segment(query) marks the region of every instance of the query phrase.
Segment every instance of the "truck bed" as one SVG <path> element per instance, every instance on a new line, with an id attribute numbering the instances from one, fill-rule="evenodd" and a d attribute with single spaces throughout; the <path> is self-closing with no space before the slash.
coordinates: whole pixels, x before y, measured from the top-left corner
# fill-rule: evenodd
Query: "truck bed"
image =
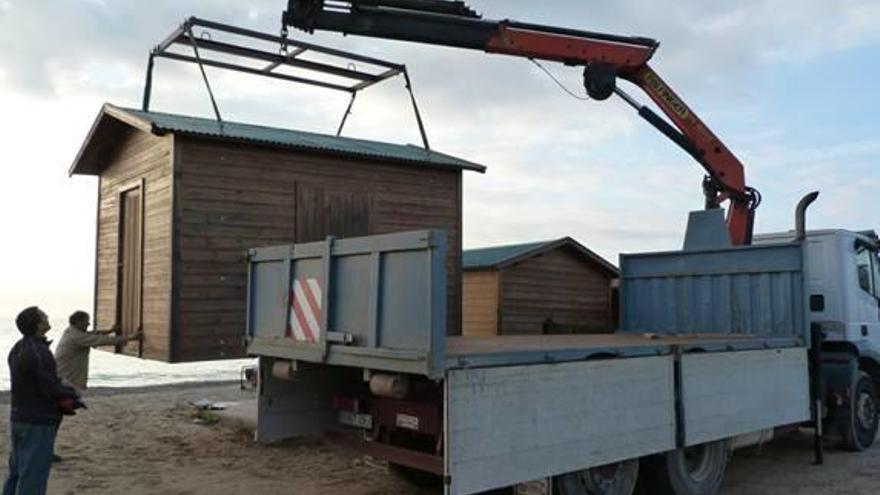
<path id="1" fill-rule="evenodd" d="M 444 475 L 449 495 L 462 495 L 733 437 L 779 426 L 797 424 L 810 418 L 807 346 L 809 337 L 804 300 L 802 250 L 799 244 L 631 255 L 621 258 L 622 329 L 615 334 L 503 336 L 480 338 L 447 336 L 446 234 L 433 230 L 255 249 L 249 253 L 248 352 L 261 357 L 257 439 L 263 443 L 299 436 L 318 436 L 340 428 L 339 411 L 332 407 L 337 396 L 364 394 L 364 377 L 386 372 L 412 375 L 422 388 L 435 392 L 426 403 L 371 399 L 385 431 L 417 430 L 443 449 L 442 456 L 409 450 L 373 441 L 360 443 L 383 448 L 379 457 L 394 455 L 394 462 Z"/>
<path id="2" fill-rule="evenodd" d="M 451 369 L 669 355 L 673 353 L 739 351 L 805 346 L 809 337 L 805 317 L 801 247 L 797 243 L 705 251 L 691 251 L 627 255 L 622 257 L 621 302 L 625 302 L 620 332 L 600 335 L 507 336 L 483 338 L 447 337 L 446 233 L 438 231 L 418 231 L 254 249 L 249 252 L 248 353 L 272 358 L 418 375 L 441 381 Z M 309 287 L 310 300 L 302 287 Z"/>
<path id="3" fill-rule="evenodd" d="M 703 334 L 669 335 L 616 333 L 612 334 L 495 336 L 489 337 L 448 337 L 446 341 L 446 365 L 448 369 L 474 367 L 559 362 L 591 359 L 637 357 L 655 355 L 667 355 L 679 351 L 683 353 L 700 352 L 736 351 L 794 347 L 804 345 L 800 339 L 787 337 L 766 337 L 738 334 Z"/>

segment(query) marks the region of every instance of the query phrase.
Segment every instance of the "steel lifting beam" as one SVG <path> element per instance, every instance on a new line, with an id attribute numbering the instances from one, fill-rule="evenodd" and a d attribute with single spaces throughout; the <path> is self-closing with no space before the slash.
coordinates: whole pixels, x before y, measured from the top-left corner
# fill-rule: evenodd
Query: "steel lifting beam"
<path id="1" fill-rule="evenodd" d="M 151 58 L 166 58 L 185 62 L 198 63 L 228 70 L 260 75 L 347 92 L 357 91 L 401 74 L 405 66 L 375 58 L 313 44 L 198 18 L 190 17 L 151 52 Z M 323 62 L 304 60 L 300 56 L 307 52 L 312 52 L 378 67 L 382 69 L 373 73 Z M 280 46 L 283 50 L 277 53 L 261 50 L 245 44 L 236 44 L 214 40 L 213 35 L 221 33 L 242 38 L 249 42 L 257 41 L 268 42 Z M 312 73 L 317 73 L 353 80 L 348 84 L 327 82 L 313 77 L 295 76 L 274 71 L 283 66 L 292 67 Z M 170 50 L 176 45 L 193 46 L 212 54 L 220 54 L 238 57 L 235 61 L 213 59 L 206 57 L 191 57 Z M 204 28 L 211 37 L 191 35 L 195 28 Z M 254 61 L 267 62 L 258 69 L 245 64 Z"/>
<path id="2" fill-rule="evenodd" d="M 339 127 L 337 134 L 341 133 L 355 99 L 356 93 L 388 79 L 404 74 L 406 87 L 412 97 L 412 89 L 404 65 L 341 50 L 288 38 L 284 28 L 280 36 L 198 18 L 190 17 L 154 48 L 149 55 L 145 80 L 142 109 L 148 110 L 151 102 L 154 62 L 158 58 L 196 64 L 200 69 L 218 121 L 222 120 L 204 67 L 210 67 L 350 93 L 351 97 Z M 413 108 L 425 148 L 429 147 L 423 124 L 413 96 Z M 276 52 L 257 48 L 261 43 L 280 48 Z M 303 57 L 307 54 L 316 54 L 323 57 L 319 60 L 309 60 Z M 283 67 L 299 70 L 296 74 L 280 71 Z M 342 60 L 340 64 L 326 61 L 328 58 Z M 204 30 L 198 37 L 194 33 L 196 27 Z M 175 47 L 183 47 L 191 53 L 183 53 Z M 214 38 L 220 36 L 226 37 L 224 41 Z M 317 75 L 326 76 L 322 80 Z"/>

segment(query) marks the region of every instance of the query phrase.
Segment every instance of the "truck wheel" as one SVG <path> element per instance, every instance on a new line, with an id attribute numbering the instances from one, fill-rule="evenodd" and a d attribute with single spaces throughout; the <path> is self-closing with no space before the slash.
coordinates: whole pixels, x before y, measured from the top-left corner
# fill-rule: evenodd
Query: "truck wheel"
<path id="1" fill-rule="evenodd" d="M 860 372 L 853 389 L 852 399 L 846 412 L 847 418 L 844 422 L 844 430 L 843 434 L 844 446 L 847 450 L 858 451 L 863 451 L 871 447 L 877 434 L 878 426 L 878 402 L 876 392 L 872 378 L 866 372 Z"/>
<path id="2" fill-rule="evenodd" d="M 554 477 L 553 482 L 553 495 L 632 495 L 635 489 L 639 468 L 639 459 L 633 459 L 611 464 L 582 470 Z"/>
<path id="3" fill-rule="evenodd" d="M 639 494 L 648 495 L 715 495 L 720 488 L 729 456 L 728 442 L 723 440 L 676 450 L 645 458 L 642 464 L 643 468 L 639 481 Z"/>

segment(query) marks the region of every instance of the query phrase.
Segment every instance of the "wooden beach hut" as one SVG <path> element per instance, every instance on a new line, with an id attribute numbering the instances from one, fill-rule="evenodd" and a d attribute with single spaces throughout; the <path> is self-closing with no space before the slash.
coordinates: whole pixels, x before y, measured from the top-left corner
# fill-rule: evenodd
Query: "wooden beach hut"
<path id="1" fill-rule="evenodd" d="M 123 108 L 107 104 L 102 108 L 71 167 L 70 174 L 98 176 L 96 256 L 94 290 L 96 327 L 118 326 L 124 335 L 142 329 L 146 336 L 142 344 L 131 344 L 121 351 L 171 363 L 243 357 L 246 286 L 245 252 L 250 247 L 320 240 L 327 236 L 348 237 L 429 228 L 446 228 L 449 238 L 448 278 L 449 334 L 460 334 L 460 314 L 462 171 L 485 171 L 483 166 L 423 148 Z"/>
<path id="2" fill-rule="evenodd" d="M 470 336 L 605 332 L 612 330 L 616 321 L 612 292 L 613 281 L 620 275 L 616 267 L 572 238 L 568 237 L 551 241 L 490 247 L 463 251 L 463 335 Z"/>

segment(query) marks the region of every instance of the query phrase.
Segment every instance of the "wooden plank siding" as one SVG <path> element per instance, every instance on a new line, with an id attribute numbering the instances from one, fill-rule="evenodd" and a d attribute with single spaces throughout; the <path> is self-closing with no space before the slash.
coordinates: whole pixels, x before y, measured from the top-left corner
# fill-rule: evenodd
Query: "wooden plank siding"
<path id="1" fill-rule="evenodd" d="M 179 220 L 175 273 L 178 281 L 176 299 L 174 361 L 188 361 L 240 357 L 245 350 L 241 343 L 245 327 L 246 301 L 246 248 L 318 240 L 329 234 L 339 237 L 380 234 L 414 229 L 443 228 L 449 231 L 448 292 L 449 334 L 460 333 L 460 302 L 459 293 L 461 230 L 461 172 L 319 155 L 250 144 L 239 144 L 204 138 L 179 136 L 175 139 L 177 195 L 175 214 Z"/>
<path id="2" fill-rule="evenodd" d="M 501 334 L 542 334 L 543 322 L 549 318 L 558 324 L 589 327 L 601 331 L 612 327 L 612 320 L 609 313 L 610 303 L 610 276 L 570 247 L 562 247 L 523 260 L 501 269 Z"/>
<path id="3" fill-rule="evenodd" d="M 499 272 L 495 270 L 481 270 L 479 271 L 469 271 L 463 274 L 462 292 L 463 296 L 462 313 L 462 336 L 494 336 L 498 334 L 499 301 Z"/>
<path id="4" fill-rule="evenodd" d="M 120 191 L 143 181 L 144 235 L 142 261 L 143 265 L 142 320 L 144 334 L 143 357 L 168 361 L 170 357 L 171 321 L 171 239 L 172 183 L 171 137 L 160 137 L 131 129 L 123 134 L 114 151 L 107 156 L 105 168 L 101 172 L 98 195 L 98 210 L 96 252 L 95 311 L 95 328 L 108 328 L 117 323 L 117 272 L 119 235 Z M 122 351 L 127 354 L 138 355 L 138 343 L 131 343 Z"/>

